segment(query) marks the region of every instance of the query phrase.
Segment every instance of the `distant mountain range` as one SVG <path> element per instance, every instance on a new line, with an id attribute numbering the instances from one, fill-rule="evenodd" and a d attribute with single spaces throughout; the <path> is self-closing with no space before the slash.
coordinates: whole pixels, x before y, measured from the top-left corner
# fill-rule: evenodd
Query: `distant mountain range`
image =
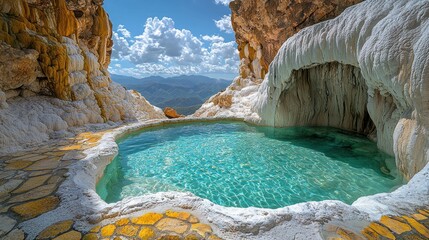
<path id="1" fill-rule="evenodd" d="M 126 88 L 135 90 L 139 92 L 152 104 L 161 108 L 171 107 L 181 114 L 188 115 L 192 114 L 211 96 L 225 89 L 230 85 L 231 81 L 220 79 L 216 79 L 204 76 L 194 75 L 185 75 L 165 78 L 158 76 L 153 76 L 140 79 L 127 76 L 116 75 L 112 74 L 111 76 L 112 80 L 120 84 Z"/>

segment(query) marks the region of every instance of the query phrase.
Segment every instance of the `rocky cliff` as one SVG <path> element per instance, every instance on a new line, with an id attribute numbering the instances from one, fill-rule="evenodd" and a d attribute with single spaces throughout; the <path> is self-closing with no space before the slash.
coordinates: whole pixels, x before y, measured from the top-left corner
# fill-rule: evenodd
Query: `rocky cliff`
<path id="1" fill-rule="evenodd" d="M 337 18 L 306 28 L 287 40 L 281 48 L 270 66 L 268 75 L 259 89 L 253 109 L 259 114 L 261 124 L 275 126 L 315 125 L 332 126 L 371 135 L 382 150 L 395 156 L 397 165 L 406 178 L 411 178 L 429 162 L 429 64 L 429 2 L 416 0 L 369 0 L 349 8 Z"/>
<path id="2" fill-rule="evenodd" d="M 121 86 L 111 81 L 107 69 L 113 44 L 111 39 L 112 31 L 108 16 L 102 6 L 104 0 L 0 0 L 0 121 L 3 125 L 0 129 L 0 149 L 4 150 L 18 145 L 43 141 L 55 136 L 64 136 L 70 132 L 70 128 L 83 126 L 90 123 L 95 124 L 163 117 L 162 113 L 152 106 L 139 94 L 128 92 Z"/>
<path id="3" fill-rule="evenodd" d="M 274 58 L 283 43 L 290 37 L 299 31 L 304 28 L 337 16 L 346 8 L 361 1 L 362 0 L 345 0 L 341 1 L 335 0 L 304 0 L 300 1 L 286 0 L 267 0 L 257 1 L 235 0 L 230 3 L 232 23 L 238 47 L 240 59 L 240 76 L 236 78 L 230 87 L 225 91 L 216 95 L 207 101 L 194 116 L 233 116 L 240 117 L 247 116 L 252 113 L 250 109 L 249 101 L 253 98 L 260 84 L 268 71 L 268 67 Z"/>

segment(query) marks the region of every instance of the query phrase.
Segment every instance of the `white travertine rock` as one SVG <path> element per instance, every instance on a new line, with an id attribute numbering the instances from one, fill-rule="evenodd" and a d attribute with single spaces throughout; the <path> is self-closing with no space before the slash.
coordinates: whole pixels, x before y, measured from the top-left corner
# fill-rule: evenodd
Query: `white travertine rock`
<path id="1" fill-rule="evenodd" d="M 230 117 L 243 118 L 251 116 L 255 117 L 257 116 L 251 109 L 253 101 L 256 97 L 258 88 L 259 88 L 260 81 L 254 78 L 247 78 L 237 77 L 228 88 L 224 91 L 217 94 L 213 96 L 202 105 L 193 115 L 195 117 Z"/>
<path id="2" fill-rule="evenodd" d="M 253 108 L 259 115 L 261 124 L 276 126 L 291 126 L 302 120 L 297 112 L 309 112 L 313 106 L 285 101 L 293 99 L 292 94 L 301 99 L 309 92 L 305 89 L 296 89 L 297 85 L 302 84 L 303 78 L 296 75 L 299 71 L 316 71 L 315 74 L 321 76 L 326 74 L 326 67 L 314 70 L 314 66 L 337 62 L 343 65 L 349 65 L 359 69 L 367 88 L 367 102 L 366 107 L 370 117 L 375 125 L 377 134 L 377 143 L 380 149 L 395 155 L 400 170 L 409 179 L 429 162 L 429 136 L 427 132 L 429 125 L 429 53 L 429 1 L 409 0 L 374 0 L 367 1 L 347 9 L 337 18 L 305 29 L 287 40 L 280 50 L 270 67 L 269 73 L 261 86 Z M 326 121 L 319 121 L 310 114 L 304 114 L 307 119 L 303 122 L 317 125 L 326 125 Z M 337 106 L 341 110 L 341 105 L 350 103 L 350 99 L 328 102 L 328 109 Z M 351 89 L 345 91 L 338 85 L 336 95 L 345 94 L 349 98 L 355 91 Z M 331 85 L 332 81 L 325 80 L 321 85 Z M 344 78 L 344 83 L 351 80 Z M 340 117 L 347 117 L 346 113 Z M 332 126 L 343 127 L 335 124 Z"/>
<path id="3" fill-rule="evenodd" d="M 79 101 L 66 101 L 50 97 L 36 96 L 26 98 L 20 97 L 8 100 L 7 104 L 10 105 L 6 108 L 0 108 L 0 122 L 2 126 L 0 129 L 0 154 L 4 154 L 10 152 L 18 151 L 29 146 L 40 144 L 50 139 L 67 135 L 71 135 L 75 132 L 73 128 L 85 128 L 84 125 L 93 124 L 103 124 L 105 128 L 110 125 L 104 122 L 100 109 L 94 97 Z M 166 118 L 161 109 L 153 106 L 140 95 L 136 93 L 130 93 L 118 84 L 112 82 L 111 90 L 118 102 L 117 108 L 130 114 L 128 119 L 124 119 L 124 121 L 143 121 L 153 119 L 164 119 Z M 85 127 L 90 130 L 91 125 Z"/>

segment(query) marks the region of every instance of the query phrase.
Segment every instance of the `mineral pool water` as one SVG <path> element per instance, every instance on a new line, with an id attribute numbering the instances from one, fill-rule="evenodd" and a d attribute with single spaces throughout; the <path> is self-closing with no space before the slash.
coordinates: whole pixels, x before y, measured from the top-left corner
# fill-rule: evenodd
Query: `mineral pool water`
<path id="1" fill-rule="evenodd" d="M 108 203 L 117 202 L 123 198 L 170 191 L 189 192 L 223 206 L 242 207 L 278 208 L 301 202 L 327 200 L 340 200 L 349 204 L 362 196 L 391 191 L 404 183 L 395 167 L 394 158 L 378 150 L 375 143 L 360 135 L 332 128 L 308 127 L 278 128 L 252 126 L 239 122 L 219 122 L 211 123 L 178 124 L 167 127 L 147 129 L 128 136 L 118 141 L 119 154 L 106 169 L 103 177 L 97 185 L 97 192 Z"/>

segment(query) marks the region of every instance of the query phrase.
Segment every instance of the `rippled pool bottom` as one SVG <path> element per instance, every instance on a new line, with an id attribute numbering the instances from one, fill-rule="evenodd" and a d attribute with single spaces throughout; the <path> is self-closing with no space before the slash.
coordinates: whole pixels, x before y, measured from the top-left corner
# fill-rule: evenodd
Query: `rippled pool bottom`
<path id="1" fill-rule="evenodd" d="M 189 191 L 200 197 L 208 199 L 222 206 L 277 208 L 301 202 L 334 199 L 350 203 L 362 196 L 391 191 L 403 183 L 396 170 L 393 158 L 379 151 L 374 143 L 361 136 L 330 128 L 275 128 L 250 126 L 244 123 L 231 122 L 227 123 L 197 123 L 150 129 L 129 136 L 119 141 L 119 154 L 106 169 L 103 177 L 97 185 L 97 192 L 108 203 L 115 202 L 127 197 L 170 191 Z"/>

